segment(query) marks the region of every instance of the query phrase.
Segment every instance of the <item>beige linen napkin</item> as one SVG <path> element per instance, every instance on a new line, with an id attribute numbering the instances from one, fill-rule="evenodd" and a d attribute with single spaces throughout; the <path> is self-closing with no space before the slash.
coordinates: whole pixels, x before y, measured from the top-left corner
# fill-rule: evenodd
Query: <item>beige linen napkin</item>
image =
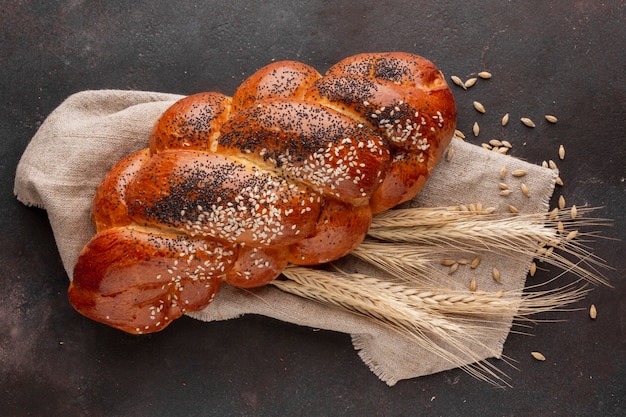
<path id="1" fill-rule="evenodd" d="M 150 92 L 102 90 L 81 92 L 71 96 L 49 115 L 25 150 L 17 168 L 14 191 L 20 202 L 46 209 L 63 264 L 71 280 L 74 265 L 82 248 L 95 233 L 90 214 L 92 199 L 97 185 L 108 170 L 123 156 L 147 146 L 149 136 L 155 122 L 163 111 L 182 96 Z M 457 366 L 369 319 L 283 292 L 270 285 L 253 291 L 241 290 L 225 285 L 213 302 L 203 311 L 189 315 L 206 321 L 231 319 L 246 314 L 258 314 L 301 325 L 351 334 L 354 346 L 363 360 L 378 377 L 391 386 L 401 380 L 446 370 Z M 479 202 L 503 213 L 510 203 L 524 213 L 546 213 L 557 176 L 555 172 L 454 139 L 451 145 L 456 150 L 451 161 L 442 160 L 418 197 L 411 202 L 411 206 L 438 207 Z M 488 290 L 523 289 L 531 258 L 498 263 L 501 274 L 508 278 L 501 284 L 486 281 L 481 288 Z M 529 172 L 524 181 L 532 192 L 532 199 L 518 192 L 506 198 L 498 196 L 499 171 L 505 164 L 509 170 L 523 169 Z M 503 317 L 498 323 L 500 332 L 482 340 L 483 346 L 477 347 L 482 358 L 499 357 L 514 317 Z M 369 267 L 354 259 L 349 259 L 346 264 L 355 270 L 366 271 Z M 469 279 L 465 272 L 459 270 L 459 276 L 455 277 L 461 289 Z M 488 269 L 491 261 L 487 253 L 480 266 Z"/>

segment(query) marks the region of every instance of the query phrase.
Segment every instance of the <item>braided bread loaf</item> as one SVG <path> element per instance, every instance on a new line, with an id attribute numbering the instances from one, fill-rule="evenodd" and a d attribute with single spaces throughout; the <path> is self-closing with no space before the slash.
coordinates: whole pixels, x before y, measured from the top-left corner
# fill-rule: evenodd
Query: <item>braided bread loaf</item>
<path id="1" fill-rule="evenodd" d="M 238 88 L 232 98 L 218 93 L 201 93 L 183 98 L 163 113 L 150 139 L 149 147 L 126 157 L 112 168 L 98 188 L 93 203 L 93 216 L 97 232 L 80 254 L 69 289 L 69 301 L 81 314 L 125 331 L 138 334 L 159 331 L 186 312 L 206 308 L 223 283 L 246 288 L 264 285 L 277 277 L 288 264 L 313 265 L 332 261 L 349 253 L 364 239 L 373 215 L 410 199 L 420 190 L 451 139 L 457 122 L 454 99 L 440 71 L 427 59 L 404 53 L 359 54 L 337 63 L 323 76 L 307 65 L 291 61 L 277 62 L 257 71 Z"/>

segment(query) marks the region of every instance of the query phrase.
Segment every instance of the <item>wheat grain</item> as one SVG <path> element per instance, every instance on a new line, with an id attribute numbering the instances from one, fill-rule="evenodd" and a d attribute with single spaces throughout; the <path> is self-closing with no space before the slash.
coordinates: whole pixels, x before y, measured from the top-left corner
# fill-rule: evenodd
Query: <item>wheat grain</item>
<path id="1" fill-rule="evenodd" d="M 474 78 L 469 78 L 469 79 L 465 81 L 464 85 L 465 89 L 467 89 L 471 87 L 476 84 L 477 80 L 477 78 L 473 77 Z"/>
<path id="2" fill-rule="evenodd" d="M 492 277 L 494 281 L 500 283 L 501 277 L 501 275 L 498 269 L 494 267 L 492 270 Z"/>
<path id="3" fill-rule="evenodd" d="M 458 76 L 454 75 L 453 75 L 450 77 L 454 84 L 464 89 L 466 89 L 466 88 L 463 82 Z"/>
<path id="4" fill-rule="evenodd" d="M 474 101 L 473 104 L 474 109 L 481 113 L 485 113 L 486 111 L 486 110 L 483 104 L 477 101 Z"/>
<path id="5" fill-rule="evenodd" d="M 454 147 L 450 146 L 447 150 L 446 152 L 445 159 L 449 163 L 452 159 L 454 155 L 455 151 Z"/>

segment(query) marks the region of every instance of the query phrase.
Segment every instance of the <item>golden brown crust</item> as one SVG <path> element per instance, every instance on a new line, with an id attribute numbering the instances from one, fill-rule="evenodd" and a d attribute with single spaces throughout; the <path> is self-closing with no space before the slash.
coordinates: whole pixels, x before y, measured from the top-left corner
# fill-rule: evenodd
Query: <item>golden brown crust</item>
<path id="1" fill-rule="evenodd" d="M 295 181 L 302 182 L 325 194 L 358 204 L 367 201 L 380 182 L 389 163 L 388 143 L 369 129 L 340 113 L 315 103 L 291 99 L 271 99 L 235 114 L 222 128 L 222 134 L 218 140 L 217 152 L 224 155 L 240 155 L 256 164 L 288 175 Z"/>
<path id="2" fill-rule="evenodd" d="M 313 68 L 305 64 L 294 61 L 280 61 L 268 65 L 257 71 L 242 83 L 233 96 L 233 112 L 241 110 L 260 101 L 275 98 L 287 98 L 302 99 L 310 86 L 322 76 Z"/>
<path id="3" fill-rule="evenodd" d="M 181 314 L 206 307 L 224 281 L 236 287 L 249 288 L 266 284 L 277 277 L 288 264 L 313 265 L 332 261 L 351 252 L 366 236 L 373 215 L 414 197 L 420 191 L 453 135 L 456 118 L 454 99 L 443 77 L 430 61 L 405 53 L 358 54 L 333 65 L 323 77 L 308 65 L 290 61 L 277 62 L 259 70 L 241 85 L 232 99 L 219 93 L 201 93 L 181 99 L 164 112 L 155 127 L 148 148 L 121 160 L 104 179 L 94 198 L 93 214 L 98 233 L 83 250 L 77 263 L 69 293 L 71 303 L 81 314 L 131 333 L 144 333 L 160 330 Z"/>
<path id="4" fill-rule="evenodd" d="M 156 233 L 125 227 L 108 229 L 97 234 L 83 250 L 74 270 L 75 278 L 70 285 L 68 294 L 71 304 L 85 316 L 131 333 L 147 333 L 160 330 L 187 311 L 194 311 L 207 307 L 223 281 L 220 277 L 237 256 L 236 249 L 218 243 L 185 236 Z"/>
<path id="5" fill-rule="evenodd" d="M 143 149 L 132 154 L 119 161 L 106 175 L 98 187 L 95 194 L 92 213 L 96 231 L 101 231 L 110 228 L 130 224 L 132 221 L 128 215 L 126 192 L 129 183 L 134 179 L 137 172 L 149 159 L 150 154 L 148 149 Z"/>
<path id="6" fill-rule="evenodd" d="M 266 284 L 277 278 L 288 264 L 288 248 L 283 246 L 275 247 L 260 247 L 244 246 L 239 248 L 238 256 L 232 268 L 226 273 L 225 280 L 230 285 L 241 288 L 249 288 L 258 287 Z"/>
<path id="7" fill-rule="evenodd" d="M 387 196 L 382 190 L 377 192 L 373 208 L 375 212 L 383 211 L 416 196 L 424 182 L 423 177 L 428 176 L 452 138 L 456 124 L 456 108 L 453 96 L 441 72 L 429 60 L 406 53 L 380 53 L 376 54 L 361 54 L 346 59 L 331 67 L 324 76 L 309 89 L 305 98 L 336 109 L 370 127 L 378 134 L 389 140 L 392 164 L 398 163 L 402 166 L 390 167 L 394 179 L 386 179 L 384 189 L 393 189 L 393 193 Z M 406 168 L 407 159 L 414 160 L 418 158 L 420 163 L 413 163 L 414 175 L 410 175 Z M 402 171 L 403 175 L 395 175 Z"/>
<path id="8" fill-rule="evenodd" d="M 128 201 L 129 217 L 138 225 L 174 230 L 178 232 L 226 242 L 258 246 L 284 246 L 299 240 L 313 231 L 320 212 L 321 196 L 309 188 L 290 182 L 271 173 L 221 155 L 196 151 L 169 150 L 154 156 L 136 175 L 135 180 L 129 187 L 126 194 Z"/>
<path id="9" fill-rule="evenodd" d="M 185 97 L 179 100 L 165 111 L 157 123 L 149 141 L 149 147 L 152 153 L 168 149 L 179 149 L 212 151 L 214 142 L 219 135 L 221 126 L 230 117 L 231 98 L 222 94 L 213 92 L 204 92 Z"/>
<path id="10" fill-rule="evenodd" d="M 372 212 L 369 205 L 356 206 L 328 196 L 316 227 L 316 231 L 310 236 L 292 245 L 290 254 L 289 262 L 298 265 L 315 265 L 329 262 L 346 255 L 359 245 L 365 237 L 372 221 Z"/>

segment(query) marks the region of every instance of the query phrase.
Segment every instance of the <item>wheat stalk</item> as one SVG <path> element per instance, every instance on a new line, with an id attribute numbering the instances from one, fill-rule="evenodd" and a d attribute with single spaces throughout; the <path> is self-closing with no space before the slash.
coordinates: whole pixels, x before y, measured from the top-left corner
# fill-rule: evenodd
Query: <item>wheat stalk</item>
<path id="1" fill-rule="evenodd" d="M 504 257 L 519 260 L 526 260 L 529 256 L 573 273 L 591 282 L 608 285 L 608 281 L 598 272 L 598 267 L 605 267 L 604 262 L 580 244 L 580 238 L 576 240 L 558 230 L 559 223 L 573 232 L 582 227 L 606 225 L 610 222 L 605 219 L 595 219 L 584 217 L 592 208 L 579 208 L 577 218 L 571 218 L 571 210 L 562 210 L 546 214 L 530 214 L 501 217 L 489 211 L 477 212 L 452 210 L 448 208 L 421 208 L 413 209 L 390 210 L 374 218 L 368 235 L 378 241 L 377 246 L 370 241 L 366 242 L 370 251 L 376 250 L 380 256 L 378 265 L 393 275 L 409 275 L 417 269 L 401 259 L 393 260 L 394 265 L 382 258 L 392 258 L 396 245 L 410 243 L 415 250 L 414 254 L 406 253 L 407 258 L 423 256 L 426 252 L 439 253 L 451 250 L 473 253 L 483 251 L 500 254 Z M 367 250 L 357 249 L 354 254 L 369 262 Z M 573 261 L 549 248 L 557 248 L 563 253 L 574 258 Z M 579 233 L 577 237 L 595 236 L 595 233 Z M 428 267 L 420 265 L 421 271 L 426 271 Z"/>
<path id="2" fill-rule="evenodd" d="M 376 278 L 332 272 L 307 268 L 290 266 L 283 273 L 289 280 L 276 280 L 272 284 L 282 290 L 309 299 L 338 307 L 350 312 L 374 319 L 383 326 L 417 343 L 423 348 L 447 360 L 455 366 L 459 366 L 475 377 L 497 385 L 504 381 L 505 374 L 495 366 L 483 361 L 481 356 L 468 347 L 477 346 L 491 351 L 475 334 L 484 334 L 489 331 L 489 325 L 475 324 L 468 320 L 452 319 L 431 309 L 416 308 L 410 304 L 420 297 L 406 297 L 392 288 L 383 289 L 386 285 L 376 286 Z"/>
<path id="3" fill-rule="evenodd" d="M 573 216 L 571 209 L 556 209 L 547 214 L 496 215 L 491 208 L 483 209 L 479 204 L 459 207 L 405 209 L 391 210 L 375 216 L 368 236 L 351 254 L 382 271 L 375 276 L 358 273 L 349 273 L 334 265 L 334 271 L 290 266 L 282 273 L 288 280 L 276 280 L 272 284 L 284 291 L 336 307 L 374 320 L 384 327 L 412 340 L 428 351 L 437 355 L 478 378 L 496 385 L 505 384 L 503 372 L 474 352 L 473 348 L 489 349 L 482 340 L 491 335 L 497 335 L 514 321 L 518 326 L 536 313 L 562 310 L 567 306 L 584 298 L 589 290 L 578 281 L 550 290 L 537 290 L 531 287 L 495 292 L 453 290 L 459 286 L 437 267 L 441 257 L 453 252 L 497 254 L 505 259 L 528 262 L 533 258 L 573 273 L 589 282 L 608 284 L 598 270 L 606 265 L 583 244 L 585 238 L 596 237 L 596 232 L 580 232 L 582 227 L 607 226 L 608 220 L 585 217 L 593 208 L 580 208 Z"/>
<path id="4" fill-rule="evenodd" d="M 334 272 L 301 267 L 290 266 L 283 273 L 288 280 L 276 280 L 272 284 L 286 292 L 319 302 L 335 306 L 350 312 L 374 319 L 381 325 L 417 343 L 423 348 L 462 368 L 475 377 L 496 385 L 507 384 L 504 380 L 505 374 L 494 366 L 482 360 L 481 356 L 473 351 L 475 347 L 489 349 L 481 339 L 501 331 L 502 326 L 508 326 L 511 318 L 524 319 L 534 313 L 557 310 L 584 297 L 588 291 L 572 286 L 556 290 L 531 292 L 523 295 L 521 290 L 491 293 L 485 292 L 472 293 L 441 288 L 409 286 L 362 274 L 350 274 L 342 271 Z"/>

